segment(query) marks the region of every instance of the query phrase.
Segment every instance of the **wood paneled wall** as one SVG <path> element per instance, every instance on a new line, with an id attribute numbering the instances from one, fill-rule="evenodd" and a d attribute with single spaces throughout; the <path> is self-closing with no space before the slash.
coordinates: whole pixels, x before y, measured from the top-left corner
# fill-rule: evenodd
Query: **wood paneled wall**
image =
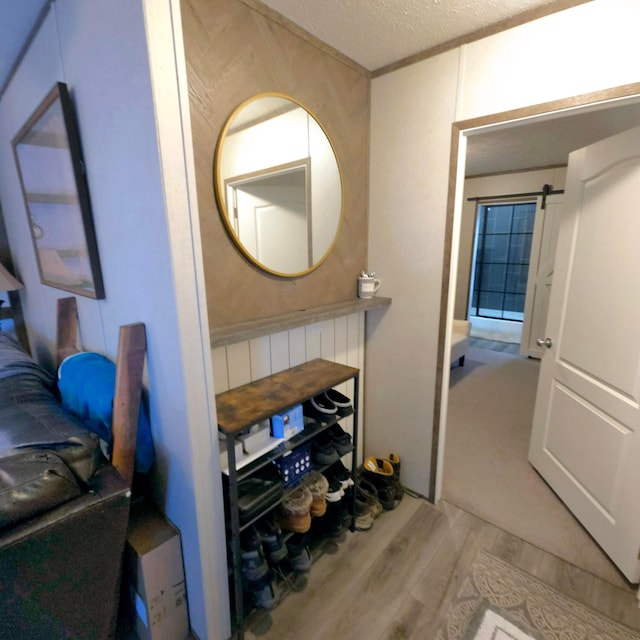
<path id="1" fill-rule="evenodd" d="M 214 386 L 216 393 L 221 393 L 319 357 L 360 369 L 359 386 L 360 409 L 358 431 L 360 458 L 361 463 L 363 450 L 364 366 L 364 311 L 353 314 L 231 345 L 213 349 Z M 353 381 L 348 381 L 337 388 L 353 399 Z M 341 421 L 341 427 L 353 434 L 353 417 Z"/>
<path id="2" fill-rule="evenodd" d="M 370 80 L 366 73 L 353 68 L 264 14 L 238 0 L 183 0 L 181 5 L 188 79 L 207 298 L 210 326 L 215 327 L 355 298 L 357 276 L 367 265 Z M 295 279 L 280 278 L 263 272 L 247 261 L 232 243 L 222 224 L 215 199 L 213 183 L 213 159 L 217 140 L 226 119 L 237 105 L 250 96 L 266 91 L 275 91 L 290 95 L 307 106 L 323 124 L 333 142 L 342 171 L 344 194 L 344 221 L 339 238 L 331 254 L 319 268 L 307 276 Z"/>

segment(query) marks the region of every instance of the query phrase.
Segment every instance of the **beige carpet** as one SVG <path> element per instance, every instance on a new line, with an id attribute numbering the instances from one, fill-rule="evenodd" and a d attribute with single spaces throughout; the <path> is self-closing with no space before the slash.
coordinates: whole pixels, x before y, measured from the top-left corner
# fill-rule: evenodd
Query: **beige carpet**
<path id="1" fill-rule="evenodd" d="M 539 580 L 484 551 L 480 551 L 462 585 L 456 599 L 448 610 L 446 621 L 438 631 L 434 640 L 640 640 L 639 634 L 562 594 Z"/>
<path id="2" fill-rule="evenodd" d="M 447 424 L 443 486 L 444 499 L 557 556 L 618 586 L 626 584 L 614 566 L 536 472 L 527 460 L 539 365 L 539 361 L 471 347 L 463 366 L 452 369 Z"/>

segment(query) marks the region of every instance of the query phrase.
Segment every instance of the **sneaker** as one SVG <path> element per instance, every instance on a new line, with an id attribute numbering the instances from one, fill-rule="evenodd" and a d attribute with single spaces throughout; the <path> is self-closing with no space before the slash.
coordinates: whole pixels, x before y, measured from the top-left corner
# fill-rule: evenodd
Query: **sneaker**
<path id="1" fill-rule="evenodd" d="M 311 520 L 310 509 L 313 499 L 313 497 L 308 487 L 304 486 L 295 490 L 285 499 L 281 505 L 281 509 L 277 515 L 278 523 L 282 529 L 299 533 L 303 533 L 309 530 L 311 525 Z"/>
<path id="2" fill-rule="evenodd" d="M 340 459 L 340 455 L 336 450 L 329 436 L 326 432 L 322 432 L 313 439 L 311 450 L 311 457 L 312 463 L 318 466 L 322 466 L 334 464 L 336 462 Z"/>
<path id="3" fill-rule="evenodd" d="M 334 389 L 330 389 L 324 392 L 324 394 L 329 401 L 333 403 L 336 407 L 345 409 L 346 408 L 351 408 L 352 404 L 351 399 Z"/>
<path id="4" fill-rule="evenodd" d="M 351 435 L 344 431 L 338 424 L 331 425 L 326 431 L 333 446 L 336 450 L 340 457 L 354 450 L 353 449 Z"/>
<path id="5" fill-rule="evenodd" d="M 287 548 L 284 542 L 280 526 L 274 522 L 273 518 L 265 518 L 256 524 L 256 528 L 263 551 L 266 557 L 267 562 L 270 566 L 274 566 L 280 563 L 287 555 Z"/>
<path id="6" fill-rule="evenodd" d="M 312 495 L 312 501 L 310 509 L 311 516 L 318 517 L 323 516 L 326 511 L 326 495 L 329 488 L 329 483 L 326 477 L 317 471 L 311 471 L 308 475 L 309 481 L 307 485 Z"/>
<path id="7" fill-rule="evenodd" d="M 323 393 L 312 398 L 310 400 L 311 407 L 320 413 L 328 415 L 332 415 L 337 412 L 337 408 L 335 404 Z"/>
<path id="8" fill-rule="evenodd" d="M 287 563 L 289 567 L 293 572 L 300 573 L 306 572 L 310 570 L 312 562 L 311 554 L 307 544 L 307 536 L 303 534 L 294 534 L 286 542 L 288 552 Z"/>
<path id="9" fill-rule="evenodd" d="M 335 503 L 340 501 L 345 494 L 345 492 L 339 480 L 332 478 L 329 480 L 328 478 L 328 488 L 326 494 L 326 499 L 327 503 Z"/>
<path id="10" fill-rule="evenodd" d="M 351 473 L 340 460 L 329 469 L 327 473 L 341 482 L 342 488 L 346 490 L 348 488 L 354 486 L 354 481 L 351 476 Z"/>

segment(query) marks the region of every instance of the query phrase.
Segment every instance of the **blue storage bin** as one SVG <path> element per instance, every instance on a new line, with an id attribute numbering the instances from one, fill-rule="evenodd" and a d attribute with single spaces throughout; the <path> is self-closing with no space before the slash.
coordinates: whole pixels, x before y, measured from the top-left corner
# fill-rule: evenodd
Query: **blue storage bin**
<path id="1" fill-rule="evenodd" d="M 303 476 L 311 470 L 311 441 L 296 448 L 288 454 L 274 461 L 274 463 L 279 470 L 283 485 L 286 489 L 299 481 Z"/>

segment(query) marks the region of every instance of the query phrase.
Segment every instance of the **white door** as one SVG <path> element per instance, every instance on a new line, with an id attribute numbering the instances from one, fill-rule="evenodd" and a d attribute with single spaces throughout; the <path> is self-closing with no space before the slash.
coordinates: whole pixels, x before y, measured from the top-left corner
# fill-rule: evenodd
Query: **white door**
<path id="1" fill-rule="evenodd" d="M 546 334 L 551 344 L 542 361 L 529 456 L 530 461 L 628 579 L 638 583 L 640 539 L 640 219 L 640 126 L 570 154 L 563 210 L 558 239 L 553 288 L 551 294 Z"/>
<path id="2" fill-rule="evenodd" d="M 525 303 L 525 307 L 520 352 L 525 355 L 536 358 L 541 358 L 546 348 L 537 345 L 536 340 L 544 334 L 547 318 L 549 301 L 553 276 L 559 219 L 561 214 L 562 194 L 547 196 L 544 210 L 542 206 L 542 197 L 538 198 L 532 242 Z"/>

